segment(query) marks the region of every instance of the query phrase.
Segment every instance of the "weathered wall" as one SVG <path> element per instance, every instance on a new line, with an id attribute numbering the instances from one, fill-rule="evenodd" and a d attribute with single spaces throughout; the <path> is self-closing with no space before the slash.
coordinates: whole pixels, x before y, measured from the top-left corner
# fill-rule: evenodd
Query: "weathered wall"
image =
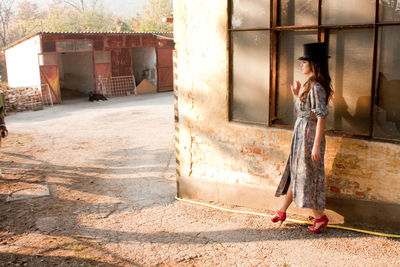
<path id="1" fill-rule="evenodd" d="M 24 41 L 18 45 L 10 48 L 5 51 L 6 58 L 7 68 L 8 83 L 10 87 L 39 86 L 41 83 L 40 79 L 39 60 L 38 54 L 40 53 L 40 36 L 36 35 L 29 39 Z"/>
<path id="2" fill-rule="evenodd" d="M 6 111 L 16 111 L 35 110 L 39 110 L 43 109 L 42 99 L 40 89 L 40 87 L 21 87 L 19 88 L 7 88 L 0 90 L 4 97 L 4 100 Z"/>
<path id="3" fill-rule="evenodd" d="M 232 203 L 275 209 L 279 201 L 272 196 L 282 174 L 289 150 L 291 135 L 291 131 L 287 130 L 227 122 L 228 63 L 227 36 L 227 1 L 214 1 L 210 0 L 196 1 L 174 0 L 174 11 L 177 73 L 175 82 L 178 90 L 179 102 L 179 123 L 178 194 L 183 197 Z M 328 199 L 350 199 L 351 206 L 358 201 L 367 200 L 400 207 L 400 145 L 338 137 L 327 136 L 326 169 Z M 335 211 L 346 216 L 349 212 L 339 210 L 342 204 L 335 204 L 333 200 L 331 206 L 337 207 Z M 400 226 L 400 219 L 392 216 L 391 223 L 397 220 Z"/>

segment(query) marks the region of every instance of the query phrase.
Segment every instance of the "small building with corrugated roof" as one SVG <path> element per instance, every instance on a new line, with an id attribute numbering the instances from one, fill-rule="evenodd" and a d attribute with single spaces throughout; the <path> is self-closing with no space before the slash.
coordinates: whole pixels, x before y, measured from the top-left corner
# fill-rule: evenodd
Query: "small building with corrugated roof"
<path id="1" fill-rule="evenodd" d="M 140 84 L 144 79 L 154 85 L 154 92 L 172 91 L 173 87 L 173 70 L 172 55 L 174 47 L 173 33 L 143 32 L 40 32 L 12 44 L 5 49 L 7 68 L 8 83 L 10 88 L 31 87 L 39 88 L 45 98 L 53 103 L 60 103 L 65 98 L 73 96 L 86 96 L 91 92 L 99 93 L 109 96 L 118 96 L 136 93 L 136 85 Z"/>

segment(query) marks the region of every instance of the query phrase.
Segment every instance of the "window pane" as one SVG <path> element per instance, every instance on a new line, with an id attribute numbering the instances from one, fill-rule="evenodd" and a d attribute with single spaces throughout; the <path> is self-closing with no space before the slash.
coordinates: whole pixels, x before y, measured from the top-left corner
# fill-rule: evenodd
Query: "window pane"
<path id="1" fill-rule="evenodd" d="M 51 40 L 49 41 L 43 41 L 42 44 L 43 52 L 56 52 L 56 48 L 55 41 Z"/>
<path id="2" fill-rule="evenodd" d="M 350 30 L 339 30 L 331 31 L 329 37 L 330 71 L 334 93 L 330 108 L 330 113 L 327 124 L 329 129 L 355 134 L 369 135 L 370 117 L 371 93 L 373 54 L 373 29 L 352 29 Z"/>
<path id="3" fill-rule="evenodd" d="M 83 41 L 76 41 L 76 50 L 79 51 L 92 51 L 92 41 L 85 40 Z"/>
<path id="4" fill-rule="evenodd" d="M 56 43 L 57 51 L 60 52 L 74 51 L 74 48 L 73 41 L 59 41 Z"/>
<path id="5" fill-rule="evenodd" d="M 269 31 L 254 31 L 250 32 L 232 32 L 233 57 L 232 60 L 233 68 L 232 72 L 233 76 L 233 100 L 232 113 L 233 119 L 257 122 L 268 122 L 269 85 L 270 33 Z"/>
<path id="6" fill-rule="evenodd" d="M 232 12 L 233 10 L 232 19 L 232 28 L 234 29 L 269 28 L 270 24 L 270 0 L 254 0 L 250 1 L 246 0 L 232 0 Z"/>
<path id="7" fill-rule="evenodd" d="M 39 64 L 40 66 L 49 65 L 57 65 L 57 54 L 42 54 L 40 55 L 39 56 Z"/>
<path id="8" fill-rule="evenodd" d="M 296 1 L 292 0 L 281 0 L 283 1 L 278 1 L 280 5 L 279 25 L 289 26 L 292 25 L 318 25 L 318 0 L 300 0 Z"/>
<path id="9" fill-rule="evenodd" d="M 346 24 L 375 23 L 375 0 L 322 0 L 322 24 Z"/>
<path id="10" fill-rule="evenodd" d="M 381 44 L 380 51 L 380 69 L 379 78 L 378 105 L 375 109 L 376 114 L 375 119 L 374 130 L 375 136 L 394 139 L 400 139 L 400 70 L 400 26 L 388 26 L 380 29 L 380 40 Z"/>
<path id="11" fill-rule="evenodd" d="M 380 10 L 381 16 L 380 14 L 381 21 L 386 21 L 384 22 L 391 21 L 400 21 L 400 1 L 386 0 L 380 0 Z"/>
<path id="12" fill-rule="evenodd" d="M 279 42 L 278 71 L 277 106 L 276 123 L 283 125 L 293 125 L 296 119 L 295 106 L 295 99 L 292 94 L 290 88 L 290 84 L 294 81 L 299 80 L 302 84 L 306 81 L 306 77 L 303 75 L 298 58 L 303 55 L 303 44 L 308 43 L 317 42 L 317 32 L 301 31 L 284 31 L 279 34 Z"/>
<path id="13" fill-rule="evenodd" d="M 97 52 L 94 54 L 95 58 L 95 63 L 110 63 L 111 61 L 111 59 L 110 52 Z"/>

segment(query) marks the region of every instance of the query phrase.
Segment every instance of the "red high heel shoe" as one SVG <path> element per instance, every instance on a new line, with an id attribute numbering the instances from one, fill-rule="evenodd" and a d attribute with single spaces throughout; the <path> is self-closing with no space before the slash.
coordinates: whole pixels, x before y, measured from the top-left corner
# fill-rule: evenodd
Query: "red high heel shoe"
<path id="1" fill-rule="evenodd" d="M 326 216 L 327 215 L 325 215 L 320 218 L 315 220 L 312 226 L 309 226 L 307 229 L 312 233 L 317 234 L 326 230 L 328 223 L 329 220 L 328 219 Z M 315 224 L 323 222 L 319 225 L 317 229 Z"/>
<path id="2" fill-rule="evenodd" d="M 286 219 L 286 213 L 284 212 L 279 211 L 281 210 L 277 210 L 273 215 L 269 215 L 269 217 L 271 221 L 271 222 L 276 223 L 280 221 L 282 224 Z"/>

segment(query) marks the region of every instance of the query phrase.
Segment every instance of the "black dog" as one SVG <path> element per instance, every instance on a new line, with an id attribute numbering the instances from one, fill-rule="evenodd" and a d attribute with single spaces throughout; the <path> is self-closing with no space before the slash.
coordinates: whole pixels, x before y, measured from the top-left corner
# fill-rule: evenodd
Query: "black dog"
<path id="1" fill-rule="evenodd" d="M 99 94 L 91 92 L 89 92 L 89 101 L 93 102 L 94 101 L 99 101 L 101 100 L 104 101 L 108 99 L 102 94 Z"/>

